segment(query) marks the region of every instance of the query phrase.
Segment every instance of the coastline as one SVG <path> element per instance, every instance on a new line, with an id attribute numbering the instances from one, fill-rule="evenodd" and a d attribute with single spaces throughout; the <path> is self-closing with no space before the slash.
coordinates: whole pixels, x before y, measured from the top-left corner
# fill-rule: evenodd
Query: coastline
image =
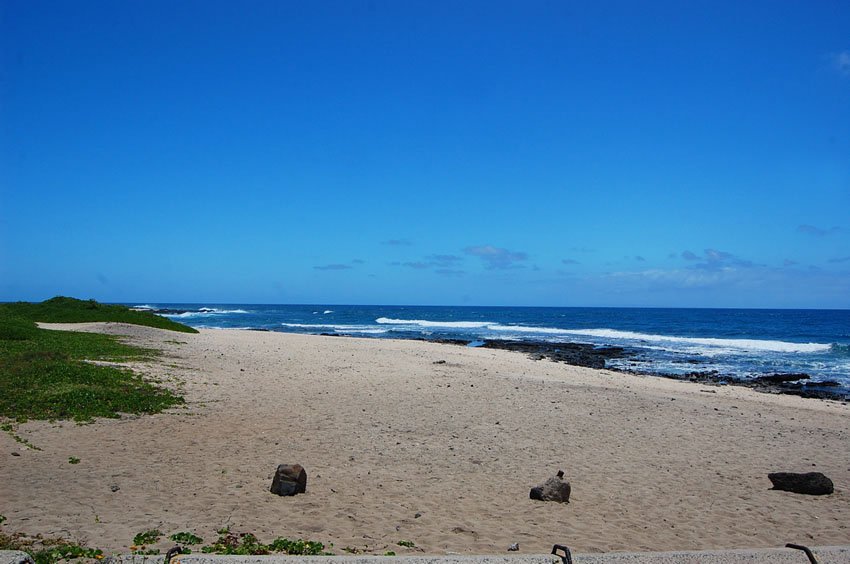
<path id="1" fill-rule="evenodd" d="M 135 533 L 157 527 L 167 534 L 190 530 L 211 542 L 222 525 L 269 540 L 274 536 L 303 537 L 378 555 L 390 549 L 400 554 L 500 554 L 516 541 L 524 554 L 546 552 L 557 542 L 583 552 L 775 547 L 788 542 L 825 545 L 850 544 L 847 445 L 850 434 L 850 407 L 843 403 L 761 393 L 734 386 L 713 386 L 533 360 L 522 354 L 486 348 L 451 347 L 427 341 L 345 338 L 219 329 L 188 335 L 120 325 L 86 324 L 90 329 L 113 331 L 167 352 L 160 362 L 138 368 L 182 388 L 188 407 L 155 416 L 100 420 L 91 425 L 41 422 L 22 423 L 18 431 L 43 451 L 25 450 L 4 433 L 1 445 L 21 455 L 2 459 L 5 529 L 72 538 L 116 552 L 126 552 Z M 835 481 L 836 493 L 816 498 L 769 490 L 768 471 L 822 471 Z M 301 463 L 308 471 L 308 494 L 281 499 L 268 493 L 272 473 L 278 463 Z M 529 501 L 528 490 L 563 468 L 574 489 L 569 505 Z M 399 547 L 398 540 L 413 540 L 414 548 Z M 69 455 L 82 459 L 80 465 L 67 465 Z"/>
<path id="2" fill-rule="evenodd" d="M 600 347 L 578 343 L 517 342 L 512 341 L 488 340 L 483 342 L 484 347 L 525 353 L 533 360 L 546 359 L 575 366 L 603 369 L 621 373 L 663 378 L 714 386 L 737 386 L 752 389 L 762 393 L 795 395 L 803 398 L 842 401 L 847 402 L 850 398 L 850 391 L 835 381 L 817 382 L 810 382 L 810 375 L 803 373 L 776 373 L 753 378 L 745 378 L 714 372 L 703 372 L 697 371 L 681 374 L 645 371 L 606 366 L 606 360 L 629 358 L 635 354 L 625 348 L 616 346 Z M 451 344 L 468 344 L 460 341 Z"/>
<path id="3" fill-rule="evenodd" d="M 850 323 L 849 312 L 840 311 L 601 308 L 507 308 L 419 306 L 328 306 L 233 304 L 173 304 L 166 306 L 143 305 L 135 307 L 187 323 L 195 327 L 228 328 L 340 336 L 412 339 L 522 351 L 536 358 L 547 358 L 575 365 L 699 382 L 708 385 L 742 385 L 766 392 L 843 401 L 850 399 L 850 374 L 847 362 L 850 347 L 841 328 Z"/>

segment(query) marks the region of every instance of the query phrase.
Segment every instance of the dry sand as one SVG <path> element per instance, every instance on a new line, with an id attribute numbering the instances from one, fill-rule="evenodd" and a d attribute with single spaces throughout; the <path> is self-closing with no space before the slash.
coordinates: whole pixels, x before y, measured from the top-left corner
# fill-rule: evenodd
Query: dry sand
<path id="1" fill-rule="evenodd" d="M 252 533 L 267 542 L 278 536 L 306 538 L 370 553 L 504 553 L 509 544 L 519 542 L 521 553 L 545 553 L 557 542 L 580 552 L 778 547 L 789 541 L 809 545 L 850 545 L 850 406 L 843 403 L 761 394 L 744 388 L 707 386 L 530 360 L 522 354 L 413 341 L 341 338 L 230 330 L 205 330 L 195 336 L 115 324 L 88 324 L 73 327 L 128 335 L 131 341 L 163 348 L 163 359 L 136 368 L 183 390 L 188 406 L 155 416 L 129 417 L 90 424 L 28 422 L 17 433 L 43 450 L 29 450 L 0 433 L 0 512 L 8 518 L 3 529 L 60 536 L 115 552 L 127 551 L 134 534 L 155 527 L 167 534 L 190 530 L 210 542 L 220 527 Z M 769 471 L 816 471 L 830 475 L 837 489 L 832 496 L 812 497 L 770 490 Z M 278 463 L 301 463 L 308 471 L 308 493 L 284 499 L 269 493 L 270 478 Z M 563 468 L 573 487 L 569 505 L 529 500 L 529 489 Z M 399 540 L 413 540 L 415 548 L 397 546 Z"/>

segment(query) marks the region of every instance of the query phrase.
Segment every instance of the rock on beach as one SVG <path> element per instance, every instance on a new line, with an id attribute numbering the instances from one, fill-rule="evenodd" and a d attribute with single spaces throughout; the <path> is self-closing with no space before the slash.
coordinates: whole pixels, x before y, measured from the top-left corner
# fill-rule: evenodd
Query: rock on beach
<path id="1" fill-rule="evenodd" d="M 298 464 L 282 464 L 277 467 L 270 490 L 273 493 L 282 496 L 293 496 L 297 494 L 306 492 L 306 483 L 307 479 L 306 472 L 302 466 Z"/>
<path id="2" fill-rule="evenodd" d="M 798 473 L 778 472 L 780 473 L 769 473 L 768 477 L 774 486 L 773 489 L 808 495 L 828 495 L 834 493 L 834 486 L 832 481 L 826 476 L 820 472 Z"/>

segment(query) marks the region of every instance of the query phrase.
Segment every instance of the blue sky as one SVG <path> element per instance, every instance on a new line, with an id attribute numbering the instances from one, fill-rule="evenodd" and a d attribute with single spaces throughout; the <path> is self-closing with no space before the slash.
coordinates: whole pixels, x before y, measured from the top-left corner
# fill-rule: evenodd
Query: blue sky
<path id="1" fill-rule="evenodd" d="M 39 300 L 61 294 L 106 301 L 728 307 L 850 307 L 850 7 L 846 1 L 544 2 L 341 1 L 337 2 L 50 2 L 7 0 L 0 4 L 0 300 Z"/>

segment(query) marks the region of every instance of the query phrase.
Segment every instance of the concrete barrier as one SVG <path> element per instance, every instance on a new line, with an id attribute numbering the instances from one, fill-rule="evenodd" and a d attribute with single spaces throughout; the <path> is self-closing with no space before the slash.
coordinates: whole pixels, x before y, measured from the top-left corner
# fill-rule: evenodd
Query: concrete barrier
<path id="1" fill-rule="evenodd" d="M 0 551 L 0 564 L 33 564 L 33 561 L 29 554 L 19 551 Z"/>
<path id="2" fill-rule="evenodd" d="M 256 556 L 226 556 L 202 554 L 176 555 L 169 564 L 495 564 L 563 564 L 561 559 L 552 555 L 493 555 L 471 556 L 451 555 L 429 556 L 296 556 L 278 555 Z M 573 564 L 805 564 L 811 562 L 803 551 L 789 548 L 765 549 L 659 552 L 623 552 L 584 554 L 572 554 Z M 850 546 L 828 546 L 824 547 L 810 547 L 819 564 L 850 564 Z M 118 555 L 105 558 L 102 564 L 164 564 L 164 555 Z M 0 564 L 32 564 L 32 559 L 25 553 L 17 551 L 0 551 Z"/>

